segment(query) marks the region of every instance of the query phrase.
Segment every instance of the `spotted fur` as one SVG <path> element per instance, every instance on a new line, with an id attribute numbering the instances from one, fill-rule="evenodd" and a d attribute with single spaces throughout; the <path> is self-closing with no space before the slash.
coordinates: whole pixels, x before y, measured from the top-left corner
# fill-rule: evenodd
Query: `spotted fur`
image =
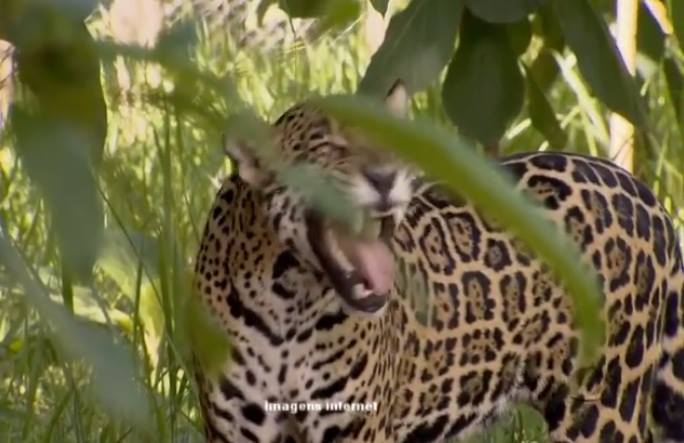
<path id="1" fill-rule="evenodd" d="M 199 377 L 208 442 L 429 442 L 464 436 L 517 402 L 527 402 L 545 417 L 553 442 L 653 442 L 651 421 L 664 441 L 684 443 L 684 273 L 680 249 L 670 219 L 649 189 L 631 175 L 606 161 L 572 154 L 530 152 L 505 159 L 502 164 L 516 182 L 517 189 L 541 202 L 546 217 L 581 247 L 583 259 L 599 272 L 608 334 L 599 362 L 591 368 L 577 368 L 578 336 L 567 295 L 543 263 L 494 221 L 485 219 L 470 204 L 433 183 L 415 180 L 412 197 L 392 237 L 393 254 L 409 279 L 398 279 L 386 308 L 374 316 L 349 311 L 309 252 L 300 208 L 304 204 L 281 186 L 257 190 L 235 175 L 220 190 L 206 226 L 196 266 L 196 285 L 200 296 L 231 337 L 232 355 L 218 377 Z M 295 108 L 279 119 L 280 148 L 288 155 L 295 151 L 332 173 L 352 177 L 361 163 L 347 162 L 354 148 L 330 120 L 303 108 Z M 331 402 L 361 403 L 376 402 L 378 408 L 370 412 L 302 411 L 295 413 L 266 411 L 267 403 L 319 402 L 322 408 Z"/>

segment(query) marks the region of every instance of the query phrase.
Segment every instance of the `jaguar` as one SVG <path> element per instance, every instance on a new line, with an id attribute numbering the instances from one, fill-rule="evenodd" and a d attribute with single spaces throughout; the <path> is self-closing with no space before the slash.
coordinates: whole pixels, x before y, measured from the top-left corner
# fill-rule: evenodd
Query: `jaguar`
<path id="1" fill-rule="evenodd" d="M 231 141 L 225 147 L 236 168 L 219 190 L 205 228 L 196 263 L 195 293 L 230 339 L 230 355 L 219 371 L 196 371 L 207 442 L 319 443 L 323 442 L 430 442 L 467 436 L 518 403 L 529 404 L 544 416 L 552 442 L 684 443 L 684 274 L 681 250 L 670 217 L 646 185 L 609 161 L 571 153 L 532 152 L 501 159 L 500 166 L 520 191 L 539 203 L 545 217 L 577 244 L 583 261 L 597 271 L 606 333 L 599 360 L 586 368 L 579 365 L 580 341 L 570 299 L 547 265 L 509 232 L 456 193 L 451 192 L 364 137 L 360 132 L 330 117 L 309 102 L 292 107 L 274 123 L 270 137 L 279 161 L 269 161 L 245 143 Z M 346 219 L 321 209 L 321 204 L 279 174 L 282 166 L 316 168 L 339 191 L 351 209 Z M 398 118 L 406 118 L 409 96 L 400 82 L 385 97 L 386 108 Z"/>

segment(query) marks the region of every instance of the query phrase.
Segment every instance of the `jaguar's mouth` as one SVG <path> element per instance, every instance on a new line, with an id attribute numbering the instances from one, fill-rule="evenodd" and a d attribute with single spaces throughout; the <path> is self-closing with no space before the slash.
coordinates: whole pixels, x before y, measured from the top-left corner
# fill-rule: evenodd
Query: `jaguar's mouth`
<path id="1" fill-rule="evenodd" d="M 386 304 L 394 279 L 394 259 L 389 247 L 389 240 L 395 224 L 391 216 L 378 218 L 364 217 L 355 229 L 334 223 L 319 215 L 312 214 L 309 218 L 309 240 L 322 268 L 329 278 L 334 288 L 341 296 L 349 307 L 368 313 L 376 312 Z"/>

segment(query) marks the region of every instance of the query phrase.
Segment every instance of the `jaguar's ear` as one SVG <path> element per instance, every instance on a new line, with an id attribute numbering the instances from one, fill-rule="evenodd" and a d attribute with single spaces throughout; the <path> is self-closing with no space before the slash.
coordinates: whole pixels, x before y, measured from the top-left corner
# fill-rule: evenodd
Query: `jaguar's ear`
<path id="1" fill-rule="evenodd" d="M 406 87 L 402 80 L 398 79 L 389 90 L 384 101 L 386 107 L 391 114 L 398 118 L 406 118 L 408 114 L 409 100 L 409 96 Z"/>
<path id="2" fill-rule="evenodd" d="M 263 169 L 256 155 L 254 148 L 250 146 L 244 141 L 231 138 L 224 136 L 223 141 L 224 151 L 231 160 L 234 169 L 242 180 L 253 186 L 258 186 L 264 183 L 267 173 Z"/>

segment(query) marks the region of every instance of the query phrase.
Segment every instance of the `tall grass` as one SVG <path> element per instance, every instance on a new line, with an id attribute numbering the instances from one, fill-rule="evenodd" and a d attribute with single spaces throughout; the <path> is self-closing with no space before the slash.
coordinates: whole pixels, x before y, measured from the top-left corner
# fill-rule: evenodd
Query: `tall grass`
<path id="1" fill-rule="evenodd" d="M 79 317 L 95 324 L 134 355 L 136 378 L 142 389 L 139 421 L 128 421 L 126 411 L 115 411 L 102 395 L 116 395 L 117 384 L 101 392 L 94 389 L 91 369 L 73 358 L 54 339 L 54 330 L 44 322 L 35 304 L 27 303 L 27 287 L 11 277 L 8 269 L 0 268 L 0 442 L 122 442 L 127 441 L 201 442 L 196 392 L 191 378 L 184 299 L 189 292 L 192 264 L 207 213 L 214 194 L 230 167 L 218 145 L 220 126 L 208 116 L 225 116 L 248 106 L 264 118 L 273 119 L 293 103 L 311 95 L 354 91 L 369 59 L 360 23 L 307 40 L 297 40 L 269 51 L 242 45 L 234 33 L 201 22 L 181 28 L 169 38 L 178 54 L 189 54 L 193 67 L 230 80 L 230 98 L 206 104 L 206 109 L 188 109 L 184 94 L 197 92 L 183 84 L 187 78 L 132 54 L 106 58 L 101 71 L 109 115 L 107 142 L 97 184 L 105 203 L 105 231 L 92 282 L 73 287 L 73 310 Z M 65 286 L 57 244 L 44 203 L 27 177 L 12 148 L 13 138 L 6 132 L 0 135 L 0 228 L 12 241 L 19 265 L 54 305 L 62 305 Z M 667 95 L 662 70 L 654 69 L 642 85 L 648 98 L 653 131 L 639 144 L 639 175 L 654 188 L 671 212 L 684 221 L 684 128 L 678 126 Z M 549 93 L 568 137 L 568 150 L 601 155 L 607 152 L 606 110 L 590 95 L 580 79 L 572 55 L 555 54 L 562 75 Z M 480 442 L 544 442 L 543 428 L 534 413 L 521 408 L 502 420 L 502 427 L 473 438 Z M 548 149 L 547 143 L 531 126 L 527 115 L 521 115 L 508 131 L 503 153 Z M 436 86 L 414 97 L 413 112 L 447 125 Z M 92 33 L 102 36 L 112 36 L 105 14 L 90 20 Z M 677 48 L 670 48 L 680 64 L 684 59 Z"/>

